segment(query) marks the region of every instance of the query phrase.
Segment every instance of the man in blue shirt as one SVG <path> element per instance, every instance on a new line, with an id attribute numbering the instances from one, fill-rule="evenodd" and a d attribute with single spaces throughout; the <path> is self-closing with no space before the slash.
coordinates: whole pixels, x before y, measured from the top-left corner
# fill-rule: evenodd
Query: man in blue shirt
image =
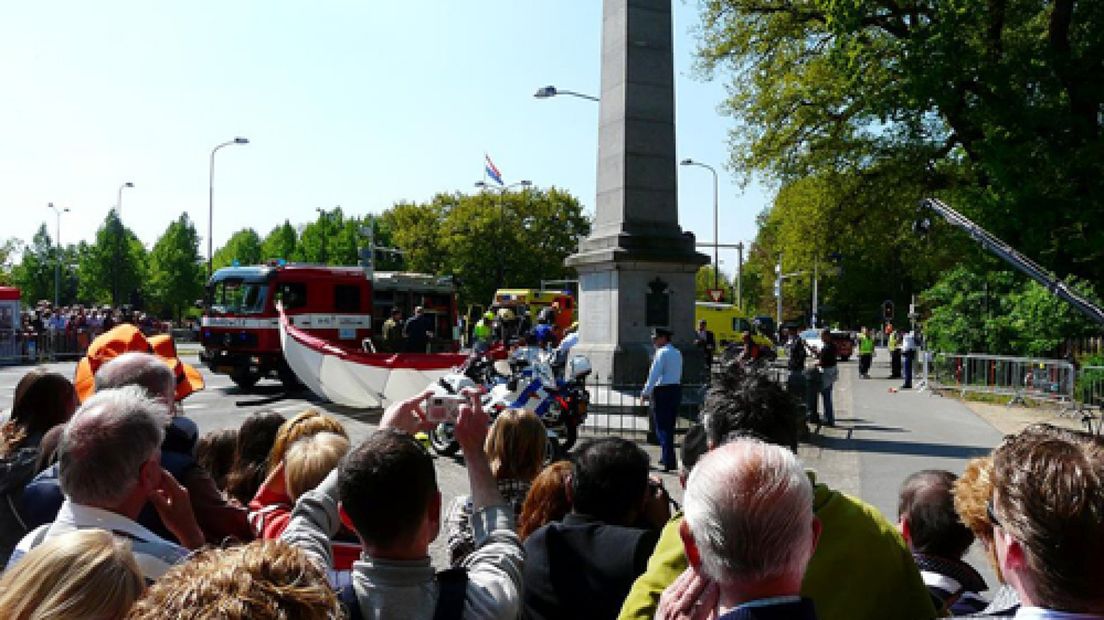
<path id="1" fill-rule="evenodd" d="M 645 402 L 652 400 L 656 432 L 661 448 L 661 456 L 660 461 L 664 470 L 668 472 L 674 470 L 677 465 L 674 448 L 675 421 L 681 398 L 682 354 L 671 343 L 672 332 L 664 328 L 654 328 L 652 338 L 656 351 L 646 382 L 640 396 Z"/>

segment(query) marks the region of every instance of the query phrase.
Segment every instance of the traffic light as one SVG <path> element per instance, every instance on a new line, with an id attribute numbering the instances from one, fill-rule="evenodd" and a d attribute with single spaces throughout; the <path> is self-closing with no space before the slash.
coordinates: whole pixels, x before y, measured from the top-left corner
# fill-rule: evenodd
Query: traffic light
<path id="1" fill-rule="evenodd" d="M 883 302 L 883 316 L 886 321 L 892 320 L 894 316 L 894 305 L 891 300 L 887 300 Z"/>

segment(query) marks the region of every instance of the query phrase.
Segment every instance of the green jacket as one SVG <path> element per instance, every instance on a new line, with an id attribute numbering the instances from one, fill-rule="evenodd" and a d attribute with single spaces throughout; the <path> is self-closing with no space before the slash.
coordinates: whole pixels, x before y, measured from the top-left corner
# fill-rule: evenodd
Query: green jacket
<path id="1" fill-rule="evenodd" d="M 821 521 L 823 529 L 817 548 L 809 564 L 800 595 L 813 599 L 819 620 L 929 620 L 936 617 L 936 611 L 909 550 L 895 527 L 874 507 L 858 499 L 817 484 L 813 472 L 808 473 L 814 484 L 814 512 Z M 664 528 L 646 570 L 634 583 L 619 615 L 619 619 L 648 620 L 654 618 L 660 595 L 688 566 L 678 530 L 683 517 L 681 512 L 673 516 Z"/>

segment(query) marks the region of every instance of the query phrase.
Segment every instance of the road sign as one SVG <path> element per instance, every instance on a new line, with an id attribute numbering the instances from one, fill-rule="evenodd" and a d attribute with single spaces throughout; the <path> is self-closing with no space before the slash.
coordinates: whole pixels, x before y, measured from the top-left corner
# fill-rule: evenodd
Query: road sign
<path id="1" fill-rule="evenodd" d="M 724 297 L 724 289 L 708 289 L 708 294 L 710 298 L 713 302 L 719 302 L 723 301 Z"/>

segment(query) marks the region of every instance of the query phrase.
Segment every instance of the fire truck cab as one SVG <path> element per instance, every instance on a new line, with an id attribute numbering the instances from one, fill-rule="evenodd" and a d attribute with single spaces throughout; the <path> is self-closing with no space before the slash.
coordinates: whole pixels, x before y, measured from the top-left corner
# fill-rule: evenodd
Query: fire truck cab
<path id="1" fill-rule="evenodd" d="M 372 284 L 362 268 L 272 263 L 265 265 L 223 268 L 214 273 L 207 287 L 200 333 L 201 358 L 213 372 L 227 374 L 241 388 L 250 388 L 261 378 L 274 376 L 290 387 L 297 385 L 298 381 L 284 359 L 279 340 L 279 316 L 275 304 L 281 303 L 288 318 L 296 326 L 326 340 L 352 348 L 359 348 L 361 341 L 371 335 L 372 319 Z"/>

